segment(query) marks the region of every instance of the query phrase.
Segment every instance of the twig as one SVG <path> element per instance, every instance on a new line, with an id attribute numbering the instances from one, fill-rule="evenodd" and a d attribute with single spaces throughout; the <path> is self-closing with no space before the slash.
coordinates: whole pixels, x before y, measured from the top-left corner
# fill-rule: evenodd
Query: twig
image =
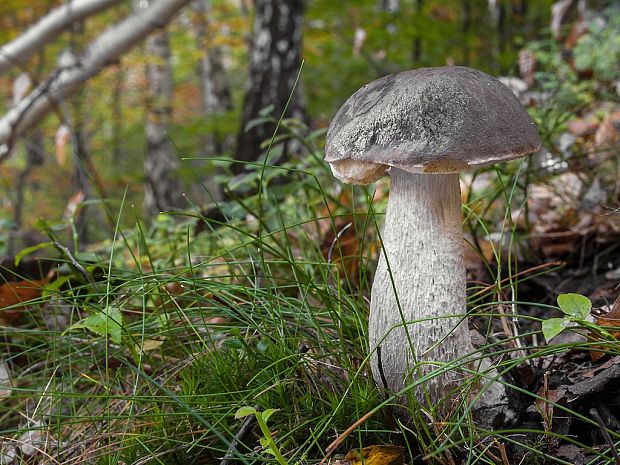
<path id="1" fill-rule="evenodd" d="M 353 224 L 352 222 L 349 222 L 337 233 L 332 242 L 329 248 L 328 253 L 327 262 L 330 263 L 332 262 L 332 258 L 333 250 L 337 242 L 342 236 Z"/>
<path id="2" fill-rule="evenodd" d="M 239 445 L 241 444 L 253 428 L 256 422 L 256 415 L 247 415 L 245 419 L 240 428 L 236 434 L 231 442 L 229 447 L 225 455 L 221 461 L 219 465 L 230 465 L 232 459 L 239 453 L 238 450 Z"/>
<path id="3" fill-rule="evenodd" d="M 546 263 L 532 267 L 507 277 L 503 279 L 498 283 L 490 284 L 474 293 L 471 297 L 476 297 L 483 294 L 497 286 L 497 284 L 502 284 L 510 280 L 521 276 L 527 274 L 546 268 L 555 267 L 559 267 L 563 266 L 567 263 L 563 261 L 555 261 L 553 262 Z"/>
<path id="4" fill-rule="evenodd" d="M 325 456 L 318 465 L 323 465 L 331 456 L 345 439 L 357 428 L 371 417 L 375 413 L 372 409 L 355 422 L 340 435 L 331 443 L 328 446 L 325 450 Z"/>
<path id="5" fill-rule="evenodd" d="M 614 457 L 616 465 L 620 465 L 620 456 L 617 451 L 616 447 L 609 434 L 602 418 L 596 408 L 592 408 L 588 411 L 594 418 L 597 422 L 601 432 L 611 451 L 611 452 Z"/>
<path id="6" fill-rule="evenodd" d="M 510 465 L 510 463 L 506 452 L 506 448 L 504 443 L 499 443 L 498 445 L 501 458 L 502 458 L 502 463 L 505 465 Z"/>

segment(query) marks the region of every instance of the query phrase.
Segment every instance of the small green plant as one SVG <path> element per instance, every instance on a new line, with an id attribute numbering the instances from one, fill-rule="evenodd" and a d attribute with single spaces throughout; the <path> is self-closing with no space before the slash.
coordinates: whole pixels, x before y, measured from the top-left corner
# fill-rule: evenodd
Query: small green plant
<path id="1" fill-rule="evenodd" d="M 264 437 L 260 439 L 260 443 L 264 450 L 266 452 L 273 455 L 280 465 L 288 465 L 288 463 L 279 450 L 267 425 L 269 418 L 279 410 L 275 409 L 268 409 L 261 412 L 257 411 L 254 407 L 245 406 L 238 409 L 235 415 L 236 419 L 244 418 L 250 415 L 254 415 Z"/>
<path id="2" fill-rule="evenodd" d="M 112 306 L 108 306 L 101 311 L 94 314 L 74 324 L 68 328 L 68 331 L 80 328 L 85 328 L 92 332 L 93 332 L 100 336 L 108 336 L 113 343 L 120 344 L 121 342 L 121 336 L 123 324 L 123 318 L 122 314 L 118 308 Z"/>
<path id="3" fill-rule="evenodd" d="M 546 340 L 549 341 L 567 328 L 578 326 L 590 328 L 594 325 L 586 320 L 592 307 L 591 300 L 582 295 L 574 293 L 558 294 L 557 300 L 558 306 L 565 316 L 560 318 L 551 318 L 542 322 L 542 331 Z"/>

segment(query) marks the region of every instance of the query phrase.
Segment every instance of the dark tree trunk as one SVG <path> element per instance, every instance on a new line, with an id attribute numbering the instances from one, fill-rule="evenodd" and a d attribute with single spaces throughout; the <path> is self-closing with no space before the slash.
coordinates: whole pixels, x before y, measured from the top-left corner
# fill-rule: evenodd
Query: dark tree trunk
<path id="1" fill-rule="evenodd" d="M 183 199 L 181 183 L 178 177 L 179 159 L 171 142 L 168 137 L 168 132 L 172 119 L 173 81 L 170 60 L 171 56 L 168 36 L 166 30 L 160 30 L 153 33 L 146 41 L 147 52 L 151 58 L 147 66 L 148 96 L 146 123 L 146 149 L 144 165 L 145 177 L 145 208 L 147 216 L 153 216 L 162 211 L 173 210 L 181 208 L 186 204 Z"/>
<path id="2" fill-rule="evenodd" d="M 400 0 L 380 0 L 380 6 L 381 10 L 387 13 L 395 13 L 399 11 L 400 9 Z"/>
<path id="3" fill-rule="evenodd" d="M 422 52 L 422 44 L 421 35 L 419 29 L 420 25 L 415 30 L 412 49 L 412 60 L 414 66 L 419 66 L 421 58 Z M 418 26 L 421 24 L 421 18 L 422 11 L 424 4 L 424 0 L 415 0 L 416 18 Z"/>
<path id="4" fill-rule="evenodd" d="M 263 141 L 271 138 L 276 124 L 270 123 L 259 124 L 246 132 L 246 127 L 250 122 L 259 117 L 262 109 L 273 105 L 271 115 L 275 120 L 281 116 L 291 93 L 301 64 L 302 27 L 304 7 L 304 0 L 255 0 L 255 15 L 253 37 L 250 53 L 249 81 L 247 87 L 243 106 L 242 121 L 235 158 L 240 161 L 252 162 L 257 160 L 263 151 L 259 146 Z M 299 89 L 294 94 L 285 117 L 302 117 L 303 113 L 302 102 Z M 244 164 L 233 164 L 232 169 L 234 173 L 243 173 Z M 288 152 L 294 150 L 290 145 L 284 148 L 282 160 Z"/>
<path id="5" fill-rule="evenodd" d="M 211 36 L 209 32 L 210 26 L 209 15 L 211 8 L 211 0 L 194 0 L 193 7 L 196 14 L 195 31 L 197 43 L 199 48 L 203 53 L 199 62 L 199 72 L 202 103 L 203 111 L 208 114 L 220 113 L 232 110 L 232 101 L 230 89 L 226 80 L 224 68 L 222 61 L 222 48 L 212 43 Z"/>
<path id="6" fill-rule="evenodd" d="M 71 132 L 74 171 L 74 184 L 75 192 L 82 193 L 84 202 L 92 198 L 91 180 L 89 176 L 89 169 L 92 164 L 88 148 L 86 128 L 87 111 L 85 111 L 86 87 L 82 87 L 75 95 L 71 102 Z M 82 41 L 85 26 L 80 21 L 72 24 L 69 49 L 64 51 L 60 58 L 61 64 L 71 65 L 80 63 L 78 57 L 80 53 L 79 45 Z M 76 212 L 74 218 L 78 240 L 82 244 L 87 244 L 90 240 L 88 226 L 92 219 L 94 208 L 84 203 Z"/>
<path id="7" fill-rule="evenodd" d="M 82 192 L 84 201 L 86 201 L 92 198 L 92 190 L 88 172 L 88 168 L 91 164 L 84 131 L 83 114 L 83 106 L 81 100 L 83 97 L 82 92 L 76 96 L 75 104 L 73 110 L 74 118 L 72 136 L 73 160 L 75 169 L 74 182 L 76 192 Z M 75 227 L 81 244 L 88 244 L 90 239 L 88 231 L 88 225 L 90 220 L 91 206 L 84 205 L 76 212 L 75 219 Z"/>
<path id="8" fill-rule="evenodd" d="M 504 51 L 506 47 L 507 34 L 506 27 L 506 10 L 503 4 L 500 3 L 498 6 L 498 21 L 497 25 L 498 35 L 498 52 L 500 56 Z"/>
<path id="9" fill-rule="evenodd" d="M 461 26 L 462 42 L 463 57 L 462 66 L 469 66 L 469 55 L 470 51 L 469 46 L 469 35 L 471 24 L 471 6 L 469 0 L 462 0 L 462 28 Z"/>

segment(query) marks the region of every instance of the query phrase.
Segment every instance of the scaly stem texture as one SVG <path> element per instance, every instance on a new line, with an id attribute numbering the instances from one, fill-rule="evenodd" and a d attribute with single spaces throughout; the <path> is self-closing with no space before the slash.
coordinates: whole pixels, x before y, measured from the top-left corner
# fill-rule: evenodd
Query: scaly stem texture
<path id="1" fill-rule="evenodd" d="M 439 365 L 428 362 L 447 362 L 455 360 L 473 351 L 466 319 L 466 279 L 461 222 L 460 188 L 458 174 L 414 174 L 392 167 L 390 196 L 387 209 L 385 226 L 382 236 L 385 252 L 381 254 L 372 289 L 371 310 L 369 325 L 370 349 L 374 350 L 378 344 L 381 348 L 381 361 L 388 388 L 396 391 Z M 438 401 L 464 381 L 462 373 L 451 371 L 432 378 L 425 386 L 432 402 Z M 375 351 L 372 362 L 373 374 L 380 386 L 382 382 Z M 424 391 L 418 388 L 416 395 L 422 401 Z M 462 315 L 457 317 L 441 318 L 445 315 Z"/>

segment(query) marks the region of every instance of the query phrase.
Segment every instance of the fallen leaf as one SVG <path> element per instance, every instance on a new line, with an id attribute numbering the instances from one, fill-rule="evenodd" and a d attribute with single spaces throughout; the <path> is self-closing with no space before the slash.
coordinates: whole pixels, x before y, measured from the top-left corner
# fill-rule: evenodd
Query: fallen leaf
<path id="1" fill-rule="evenodd" d="M 33 455 L 40 450 L 44 443 L 43 432 L 41 428 L 41 424 L 37 422 L 34 422 L 29 430 L 22 434 L 19 439 L 18 442 L 23 455 L 28 457 Z"/>
<path id="2" fill-rule="evenodd" d="M 612 381 L 620 378 L 620 365 L 613 365 L 591 378 L 583 380 L 572 385 L 563 385 L 558 387 L 557 390 L 563 389 L 567 392 L 565 396 L 568 402 L 573 402 L 581 398 L 598 394 L 604 391 L 605 387 Z"/>
<path id="3" fill-rule="evenodd" d="M 594 143 L 595 148 L 599 149 L 610 148 L 618 142 L 620 138 L 620 131 L 618 128 L 620 125 L 620 110 L 610 110 L 606 115 L 595 134 Z"/>
<path id="4" fill-rule="evenodd" d="M 613 365 L 620 364 L 620 356 L 612 358 L 603 364 L 596 367 L 590 370 L 585 371 L 581 375 L 582 377 L 587 379 L 589 378 L 593 378 L 597 373 L 601 371 L 609 368 Z"/>
<path id="5" fill-rule="evenodd" d="M 620 328 L 620 297 L 619 295 L 611 307 L 610 311 L 601 315 L 596 319 L 595 323 L 599 326 L 606 328 Z M 607 353 L 597 350 L 590 350 L 590 356 L 593 361 L 596 361 L 605 356 Z M 616 339 L 620 339 L 620 329 L 613 330 L 608 330 L 608 333 Z M 597 337 L 591 333 L 590 335 L 592 339 L 597 339 Z M 594 349 L 603 347 L 596 345 Z"/>
<path id="6" fill-rule="evenodd" d="M 145 339 L 142 345 L 138 344 L 137 343 L 135 347 L 137 352 L 146 352 L 150 351 L 155 350 L 162 346 L 164 342 L 164 340 L 151 339 Z"/>
<path id="7" fill-rule="evenodd" d="M 359 450 L 352 450 L 346 455 L 345 460 L 349 461 L 352 465 L 404 465 L 404 450 L 401 446 L 385 445 L 372 445 Z"/>
<path id="8" fill-rule="evenodd" d="M 578 137 L 582 137 L 593 134 L 597 131 L 600 123 L 596 117 L 592 115 L 590 116 L 569 121 L 567 124 L 567 128 L 571 134 Z"/>
<path id="9" fill-rule="evenodd" d="M 43 286 L 47 285 L 48 279 L 41 280 L 31 280 L 14 282 L 10 281 L 0 285 L 0 321 L 5 324 L 11 323 L 20 317 L 27 303 L 41 297 Z"/>
<path id="10" fill-rule="evenodd" d="M 567 459 L 571 464 L 576 465 L 585 465 L 588 461 L 582 449 L 572 444 L 566 444 L 559 447 L 556 452 L 556 455 L 561 458 Z"/>

